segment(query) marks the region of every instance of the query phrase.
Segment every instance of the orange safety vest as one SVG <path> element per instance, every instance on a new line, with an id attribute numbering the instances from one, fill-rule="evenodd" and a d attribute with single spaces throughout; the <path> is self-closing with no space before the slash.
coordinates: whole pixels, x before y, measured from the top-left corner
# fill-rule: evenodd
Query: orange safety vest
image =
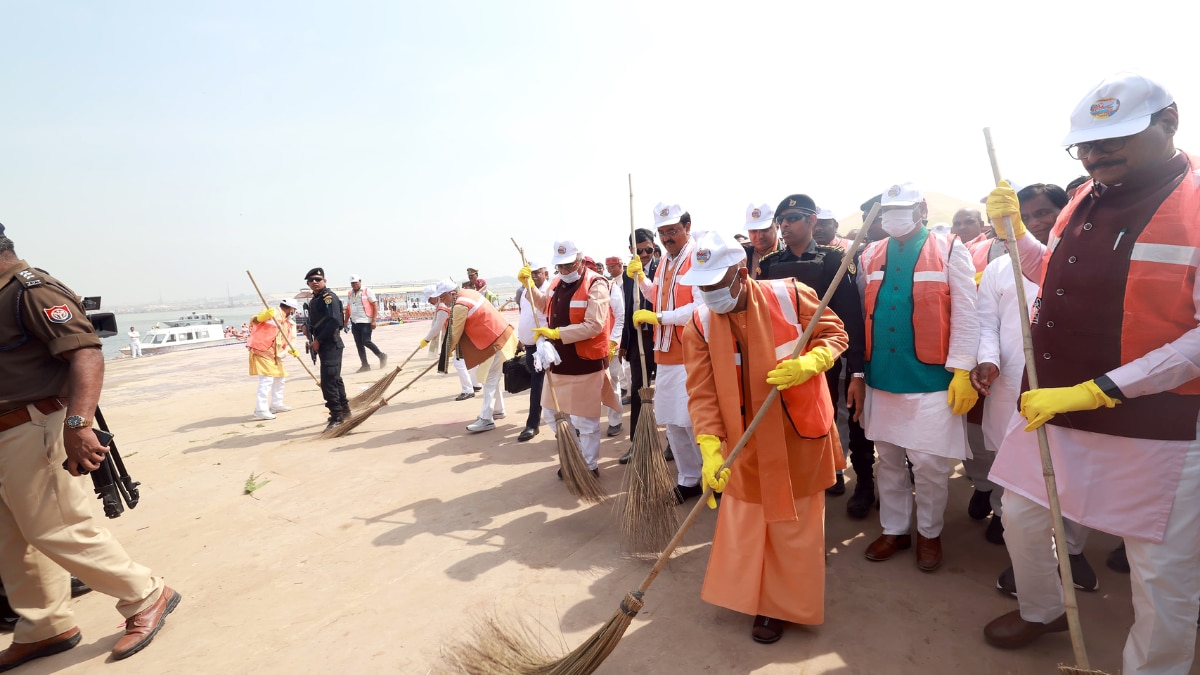
<path id="1" fill-rule="evenodd" d="M 1157 209 L 1131 249 L 1130 265 L 1126 283 L 1121 331 L 1121 365 L 1125 365 L 1173 341 L 1197 327 L 1196 308 L 1192 293 L 1200 260 L 1200 169 L 1189 155 L 1189 173 Z M 1074 211 L 1089 191 L 1081 190 L 1061 212 L 1049 238 L 1043 261 L 1043 275 Z M 1200 395 L 1200 379 L 1193 380 L 1169 391 L 1184 395 Z"/>
<path id="2" fill-rule="evenodd" d="M 268 321 L 256 324 L 252 327 L 246 343 L 247 348 L 251 350 L 265 353 L 274 352 L 279 330 L 272 319 Z M 290 335 L 292 323 L 289 319 L 280 318 L 279 321 Z"/>
<path id="3" fill-rule="evenodd" d="M 971 256 L 972 261 L 976 272 L 983 272 L 989 262 L 988 258 L 992 243 L 991 239 L 987 238 L 985 234 L 982 234 L 969 242 L 963 242 Z"/>
<path id="4" fill-rule="evenodd" d="M 803 438 L 820 438 L 828 435 L 833 419 L 834 411 L 828 387 L 824 377 L 813 377 L 799 385 L 782 390 L 780 398 L 787 416 L 797 434 Z M 793 279 L 761 280 L 756 281 L 764 291 L 770 314 L 775 345 L 776 363 L 791 358 L 803 330 L 798 315 L 799 304 Z M 694 313 L 694 323 L 702 339 L 708 342 L 707 335 L 710 328 L 710 309 L 702 304 Z M 742 354 L 733 354 L 739 389 L 742 384 Z M 802 349 L 801 354 L 808 352 L 807 345 Z"/>
<path id="5" fill-rule="evenodd" d="M 357 295 L 363 307 L 364 313 L 369 319 L 374 319 L 376 314 L 376 304 L 368 300 L 368 289 L 364 286 L 360 286 L 360 290 L 357 294 L 351 289 L 348 293 L 346 307 L 346 314 L 348 318 L 352 316 L 350 306 Z"/>
<path id="6" fill-rule="evenodd" d="M 914 265 L 912 284 L 913 302 L 912 324 L 917 361 L 931 365 L 944 365 L 948 357 L 950 336 L 951 296 L 946 264 L 953 241 L 948 242 L 936 233 L 930 231 Z M 873 318 L 877 298 L 886 276 L 888 238 L 867 245 L 861 257 L 861 267 L 867 276 L 865 303 L 866 359 L 870 361 L 872 352 Z"/>
<path id="7" fill-rule="evenodd" d="M 464 288 L 459 290 L 454 304 L 467 307 L 466 323 L 463 331 L 477 350 L 484 350 L 492 346 L 510 325 L 495 307 L 485 300 L 481 294 L 473 290 Z"/>
<path id="8" fill-rule="evenodd" d="M 611 308 L 606 312 L 605 329 L 597 335 L 574 344 L 576 351 L 580 358 L 588 360 L 600 360 L 609 356 L 609 338 L 615 323 Z M 572 325 L 584 323 L 591 285 L 599 281 L 607 281 L 602 277 L 585 267 L 582 280 L 577 287 L 570 301 L 569 320 Z M 562 278 L 557 275 L 548 287 L 546 305 L 548 314 L 552 297 Z"/>

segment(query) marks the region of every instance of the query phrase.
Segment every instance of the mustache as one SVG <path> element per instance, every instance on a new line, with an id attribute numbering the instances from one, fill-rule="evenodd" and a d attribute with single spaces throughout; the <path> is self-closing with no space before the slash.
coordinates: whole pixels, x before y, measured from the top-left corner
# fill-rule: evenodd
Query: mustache
<path id="1" fill-rule="evenodd" d="M 1089 164 L 1085 164 L 1085 170 L 1090 172 L 1096 169 L 1099 169 L 1118 166 L 1126 162 L 1123 160 L 1103 160 L 1105 161 L 1100 161 Z"/>

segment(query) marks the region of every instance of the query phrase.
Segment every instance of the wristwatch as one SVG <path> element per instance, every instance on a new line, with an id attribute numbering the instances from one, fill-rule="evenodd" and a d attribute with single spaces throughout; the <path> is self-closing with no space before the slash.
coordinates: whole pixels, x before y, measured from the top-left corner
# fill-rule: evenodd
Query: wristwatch
<path id="1" fill-rule="evenodd" d="M 851 377 L 855 379 L 864 379 L 865 377 L 865 373 L 861 372 L 856 372 L 851 374 Z"/>
<path id="2" fill-rule="evenodd" d="M 65 426 L 69 428 L 76 429 L 80 428 L 91 427 L 93 423 L 92 420 L 86 419 L 78 415 L 67 416 L 65 422 Z"/>
<path id="3" fill-rule="evenodd" d="M 663 315 L 660 311 L 655 315 L 657 323 L 661 326 L 662 324 L 663 319 Z"/>

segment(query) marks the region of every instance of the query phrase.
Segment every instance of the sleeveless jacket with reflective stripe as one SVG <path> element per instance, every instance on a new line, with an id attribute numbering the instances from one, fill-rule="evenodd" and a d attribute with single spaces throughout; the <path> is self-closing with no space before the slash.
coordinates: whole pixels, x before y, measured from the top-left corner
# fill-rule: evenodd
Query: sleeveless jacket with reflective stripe
<path id="1" fill-rule="evenodd" d="M 473 345 L 481 351 L 492 345 L 509 326 L 502 315 L 476 291 L 464 288 L 459 290 L 454 304 L 463 306 L 467 308 L 467 314 L 464 332 Z"/>
<path id="2" fill-rule="evenodd" d="M 952 242 L 948 242 L 936 233 L 930 231 L 914 265 L 912 284 L 913 302 L 912 326 L 917 360 L 928 365 L 944 365 L 948 357 L 950 333 L 951 299 L 946 264 Z M 866 337 L 866 360 L 872 359 L 873 318 L 880 289 L 886 278 L 887 251 L 889 238 L 869 244 L 861 256 L 861 272 L 867 275 L 864 306 Z"/>
<path id="3" fill-rule="evenodd" d="M 574 343 L 577 354 L 582 358 L 588 360 L 600 360 L 609 356 L 609 340 L 614 324 L 614 318 L 610 308 L 607 315 L 604 329 L 598 334 L 589 339 Z M 585 267 L 581 281 L 576 288 L 570 302 L 569 323 L 573 325 L 584 323 L 591 286 L 597 282 L 608 282 L 603 278 Z M 549 308 L 554 293 L 559 285 L 561 277 L 555 276 L 547 292 L 547 307 Z"/>
<path id="4" fill-rule="evenodd" d="M 814 376 L 802 384 L 782 390 L 780 398 L 787 417 L 796 433 L 803 438 L 819 438 L 827 435 L 832 424 L 834 412 L 827 384 L 823 376 Z M 791 358 L 803 330 L 798 315 L 798 299 L 794 283 L 791 279 L 750 281 L 760 285 L 767 299 L 775 343 L 775 363 Z M 711 312 L 706 305 L 701 304 L 694 313 L 694 322 L 701 337 L 707 342 L 710 328 Z M 739 389 L 743 382 L 741 353 L 734 353 Z M 745 414 L 753 416 L 757 411 L 749 411 Z M 800 354 L 808 352 L 806 346 Z"/>

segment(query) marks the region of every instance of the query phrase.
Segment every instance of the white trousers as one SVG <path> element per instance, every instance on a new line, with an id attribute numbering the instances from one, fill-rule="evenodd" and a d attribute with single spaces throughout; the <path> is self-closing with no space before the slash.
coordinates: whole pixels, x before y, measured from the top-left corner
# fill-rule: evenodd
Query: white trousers
<path id="1" fill-rule="evenodd" d="M 698 485 L 701 477 L 702 457 L 698 445 L 696 444 L 692 427 L 667 424 L 666 429 L 666 436 L 671 448 L 678 474 L 677 481 L 678 485 L 690 487 Z"/>
<path id="2" fill-rule="evenodd" d="M 621 400 L 621 386 L 620 382 L 621 374 L 621 360 L 615 357 L 610 360 L 609 367 L 609 374 L 612 387 L 617 400 Z M 608 426 L 619 426 L 622 422 L 623 408 L 619 407 L 616 409 L 606 407 Z"/>
<path id="3" fill-rule="evenodd" d="M 988 477 L 996 456 L 996 452 L 986 450 L 982 425 L 970 423 L 966 423 L 967 440 L 973 457 L 969 459 L 963 459 L 964 471 L 974 484 L 974 489 L 983 492 L 990 492 L 989 502 L 992 510 L 997 517 L 1002 517 L 1003 510 L 1002 499 L 1004 488 L 990 481 Z"/>
<path id="4" fill-rule="evenodd" d="M 1186 675 L 1190 672 L 1195 650 L 1197 616 L 1200 611 L 1200 566 L 1195 555 L 1200 538 L 1200 519 L 1194 516 L 1200 508 L 1200 443 L 1195 443 L 1188 451 L 1161 545 L 1126 537 L 1126 551 L 1131 570 L 1131 590 L 1135 618 L 1123 651 L 1123 673 L 1142 675 Z M 1027 621 L 1050 622 L 1065 612 L 1055 552 L 1048 541 L 1052 533 L 1050 510 L 1012 492 L 1005 494 L 1005 539 L 1013 564 L 1021 615 Z"/>
<path id="5" fill-rule="evenodd" d="M 466 368 L 465 360 L 456 358 L 452 360 L 458 375 L 462 389 L 461 393 L 473 393 L 474 386 L 478 385 L 478 380 L 476 376 L 476 368 L 470 369 Z"/>
<path id="6" fill-rule="evenodd" d="M 135 358 L 142 356 L 142 351 L 140 346 L 140 342 L 136 340 L 130 340 L 130 357 Z"/>
<path id="7" fill-rule="evenodd" d="M 956 460 L 875 440 L 875 449 L 880 459 L 876 472 L 880 498 L 880 518 L 884 535 L 902 535 L 910 533 L 913 510 L 913 486 L 909 483 L 906 456 L 913 465 L 918 533 L 927 538 L 939 537 L 944 525 L 944 514 L 948 498 L 949 486 L 948 482 Z"/>
<path id="8" fill-rule="evenodd" d="M 504 358 L 502 353 L 498 352 L 478 367 L 485 369 L 483 387 L 483 400 L 479 417 L 489 421 L 493 420 L 495 414 L 505 414 L 505 407 L 503 396 L 503 391 L 500 385 L 503 373 Z"/>
<path id="9" fill-rule="evenodd" d="M 619 359 L 620 365 L 619 384 L 621 388 L 628 390 L 631 386 L 631 366 L 628 360 L 621 358 L 623 359 Z"/>
<path id="10" fill-rule="evenodd" d="M 601 436 L 600 431 L 600 419 L 583 417 L 574 415 L 568 415 L 568 419 L 573 429 L 579 432 L 578 437 L 581 453 L 586 464 L 589 469 L 598 469 Z M 557 412 L 543 405 L 542 410 L 542 420 L 554 431 L 556 438 L 558 432 L 556 421 Z"/>
<path id="11" fill-rule="evenodd" d="M 275 378 L 260 375 L 257 389 L 256 406 L 255 412 L 268 413 L 273 409 L 279 409 L 283 407 L 283 389 L 286 378 L 281 377 Z"/>

